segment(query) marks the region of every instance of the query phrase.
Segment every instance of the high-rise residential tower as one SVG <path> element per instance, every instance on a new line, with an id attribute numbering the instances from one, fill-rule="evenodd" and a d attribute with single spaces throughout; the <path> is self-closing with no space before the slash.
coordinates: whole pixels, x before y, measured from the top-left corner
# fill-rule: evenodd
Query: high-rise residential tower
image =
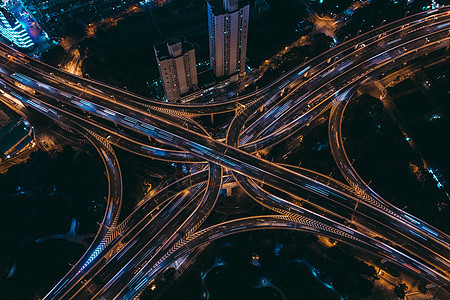
<path id="1" fill-rule="evenodd" d="M 156 45 L 155 44 L 154 49 L 158 66 L 166 96 L 169 101 L 174 101 L 179 100 L 181 95 L 185 94 L 195 89 L 198 84 L 195 54 L 195 50 L 192 44 L 186 41 L 185 37 L 178 37 Z"/>
<path id="2" fill-rule="evenodd" d="M 249 4 L 247 0 L 208 0 L 208 21 L 209 35 L 210 63 L 213 71 L 216 77 L 221 77 L 239 74 L 245 72 L 248 29 L 249 17 Z"/>

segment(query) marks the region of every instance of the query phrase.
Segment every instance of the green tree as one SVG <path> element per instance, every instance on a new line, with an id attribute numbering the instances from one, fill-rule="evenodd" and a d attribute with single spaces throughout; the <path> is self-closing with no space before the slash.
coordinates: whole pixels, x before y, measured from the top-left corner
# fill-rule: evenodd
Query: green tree
<path id="1" fill-rule="evenodd" d="M 65 50 L 62 46 L 58 45 L 56 45 L 56 46 L 50 49 L 43 53 L 42 52 L 41 58 L 44 62 L 52 66 L 57 67 L 63 62 L 66 57 L 67 54 Z"/>
<path id="2" fill-rule="evenodd" d="M 406 295 L 406 292 L 408 288 L 406 284 L 405 283 L 401 283 L 394 288 L 394 292 L 397 297 L 401 299 L 404 299 Z"/>

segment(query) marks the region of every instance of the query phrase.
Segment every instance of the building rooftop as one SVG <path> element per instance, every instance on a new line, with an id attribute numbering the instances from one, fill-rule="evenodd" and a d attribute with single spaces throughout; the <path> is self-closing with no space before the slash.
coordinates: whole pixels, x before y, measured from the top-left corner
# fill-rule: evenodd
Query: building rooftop
<path id="1" fill-rule="evenodd" d="M 207 1 L 212 8 L 213 13 L 215 16 L 229 13 L 234 11 L 228 11 L 226 10 L 224 0 L 207 0 Z M 240 9 L 245 6 L 249 4 L 248 0 L 237 0 L 237 8 L 236 10 Z M 228 0 L 229 3 L 228 3 L 230 7 L 235 7 L 234 3 L 231 3 L 234 1 Z"/>
<path id="2" fill-rule="evenodd" d="M 30 131 L 29 124 L 27 126 L 26 122 L 18 118 L 16 118 L 11 122 L 4 127 L 5 128 L 0 129 L 0 154 L 4 155 L 6 153 L 13 147 L 21 141 L 27 136 L 28 136 Z"/>
<path id="3" fill-rule="evenodd" d="M 0 7 L 0 11 L 8 22 L 11 27 L 14 28 L 15 26 L 16 20 L 9 11 L 4 8 L 5 7 Z"/>
<path id="4" fill-rule="evenodd" d="M 159 61 L 178 57 L 188 52 L 194 48 L 190 42 L 186 41 L 185 37 L 181 36 L 156 44 L 154 47 L 155 53 Z"/>

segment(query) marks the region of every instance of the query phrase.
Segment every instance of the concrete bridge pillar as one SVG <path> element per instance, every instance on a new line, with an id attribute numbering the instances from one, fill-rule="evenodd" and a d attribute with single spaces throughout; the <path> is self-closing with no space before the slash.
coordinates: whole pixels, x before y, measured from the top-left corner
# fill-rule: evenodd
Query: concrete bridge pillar
<path id="1" fill-rule="evenodd" d="M 238 186 L 238 183 L 236 182 L 229 182 L 231 183 L 226 183 L 222 185 L 222 189 L 226 189 L 227 195 L 229 197 L 233 196 L 232 195 L 232 189 Z"/>

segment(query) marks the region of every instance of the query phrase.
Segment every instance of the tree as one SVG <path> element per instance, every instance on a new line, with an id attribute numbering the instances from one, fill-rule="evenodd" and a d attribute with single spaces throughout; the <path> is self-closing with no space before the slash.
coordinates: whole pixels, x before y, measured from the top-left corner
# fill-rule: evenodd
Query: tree
<path id="1" fill-rule="evenodd" d="M 319 33 L 314 36 L 312 43 L 316 55 L 317 55 L 329 49 L 330 47 L 333 43 L 333 39 L 323 33 Z"/>
<path id="2" fill-rule="evenodd" d="M 421 282 L 418 286 L 418 289 L 421 293 L 426 294 L 427 292 L 426 284 L 422 283 Z"/>
<path id="3" fill-rule="evenodd" d="M 62 46 L 58 45 L 56 45 L 56 46 L 43 53 L 42 53 L 41 57 L 44 62 L 55 67 L 58 67 L 64 60 L 67 54 L 65 50 Z"/>
<path id="4" fill-rule="evenodd" d="M 405 283 L 401 283 L 394 288 L 394 292 L 397 297 L 401 299 L 404 299 L 406 295 L 406 292 L 408 288 Z"/>

